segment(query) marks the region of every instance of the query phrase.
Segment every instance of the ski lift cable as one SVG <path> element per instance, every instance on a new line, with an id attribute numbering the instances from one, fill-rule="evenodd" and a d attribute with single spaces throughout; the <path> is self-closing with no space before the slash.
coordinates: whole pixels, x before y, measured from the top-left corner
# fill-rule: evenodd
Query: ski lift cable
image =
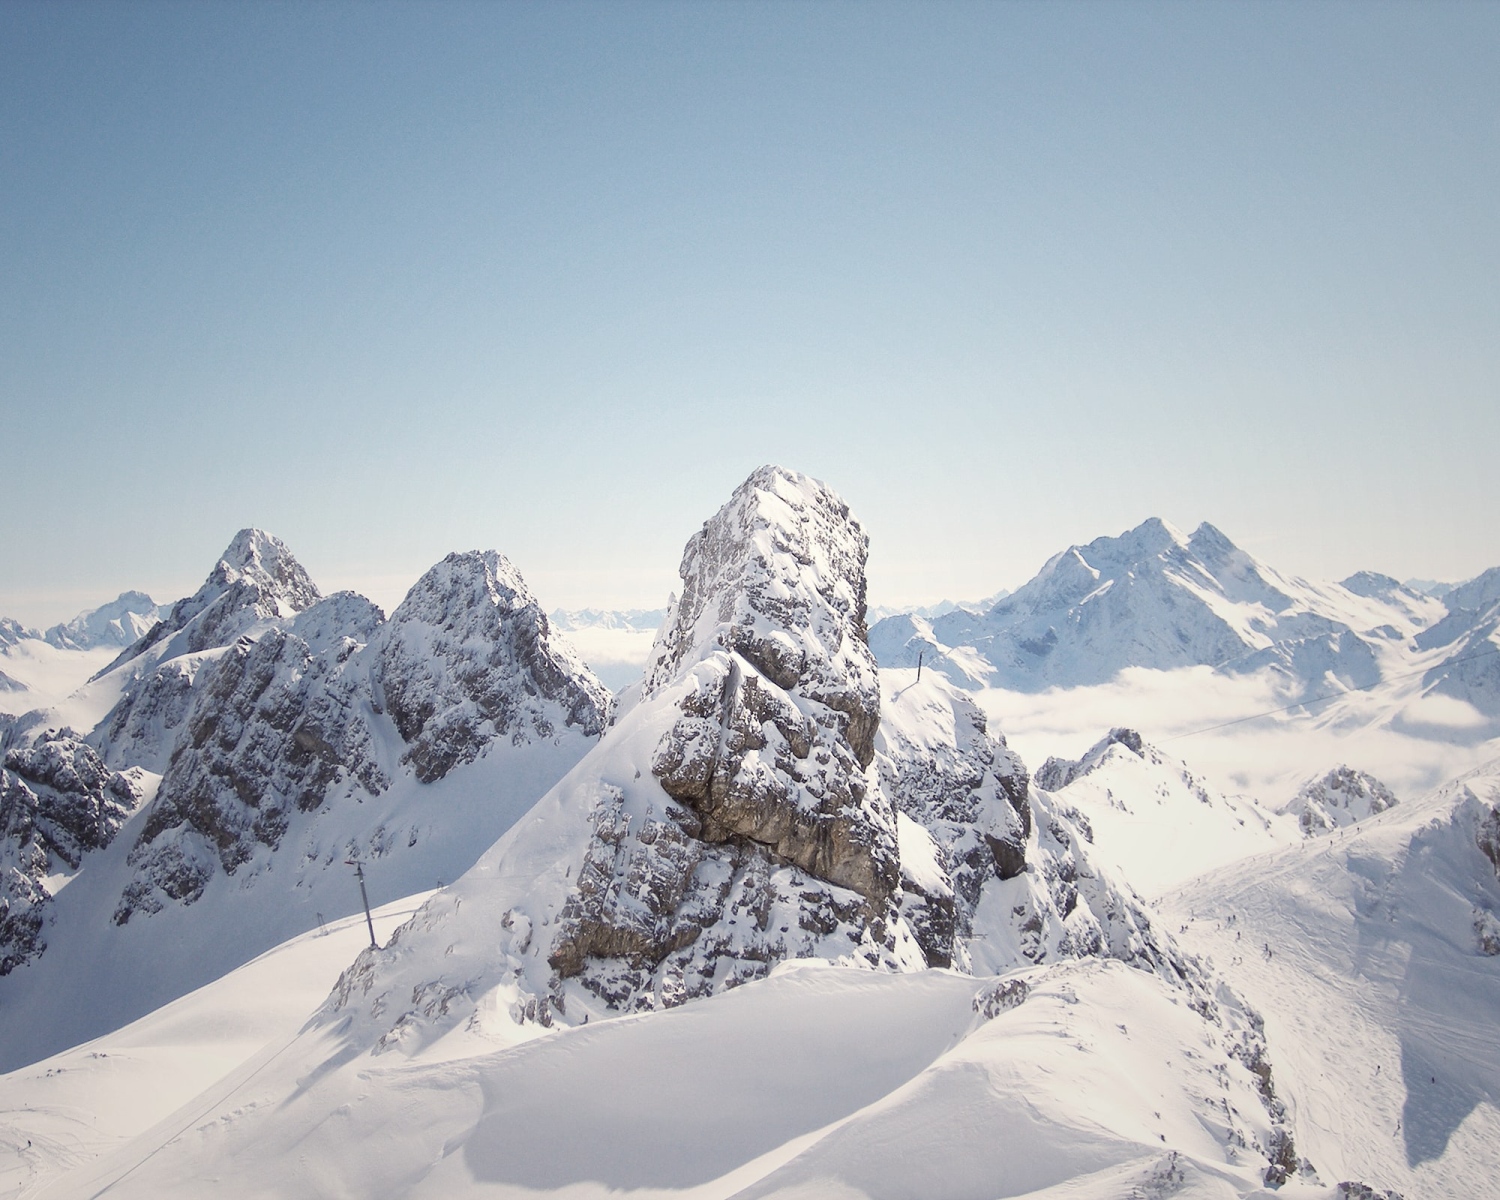
<path id="1" fill-rule="evenodd" d="M 1455 666 L 1500 653 L 1500 646 L 1492 645 L 1486 649 L 1438 664 L 1437 666 L 1387 677 L 1370 684 L 1355 686 L 1337 693 L 1331 693 L 1191 731 L 1157 739 L 1158 745 L 1226 728 L 1243 723 L 1336 699 L 1354 692 L 1369 691 L 1386 683 L 1428 674 L 1434 671 Z"/>

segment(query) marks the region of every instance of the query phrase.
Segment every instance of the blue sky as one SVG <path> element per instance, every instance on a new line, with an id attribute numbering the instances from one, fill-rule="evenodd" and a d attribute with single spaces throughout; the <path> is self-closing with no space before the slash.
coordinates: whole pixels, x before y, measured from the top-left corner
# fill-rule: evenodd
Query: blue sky
<path id="1" fill-rule="evenodd" d="M 547 605 L 655 606 L 665 600 L 685 539 L 756 464 L 775 460 L 825 478 L 845 495 L 872 535 L 872 599 L 884 603 L 978 596 L 1025 581 L 1052 551 L 1159 515 L 1187 527 L 1208 519 L 1281 570 L 1334 579 L 1357 569 L 1456 579 L 1500 563 L 1494 471 L 1500 420 L 1500 6 L 1472 4 L 695 4 L 9 4 L 0 21 L 0 613 L 43 624 L 137 586 L 167 600 L 194 588 L 237 528 L 254 523 L 283 536 L 324 587 L 357 586 L 387 605 L 447 550 L 494 546 L 513 558 Z"/>

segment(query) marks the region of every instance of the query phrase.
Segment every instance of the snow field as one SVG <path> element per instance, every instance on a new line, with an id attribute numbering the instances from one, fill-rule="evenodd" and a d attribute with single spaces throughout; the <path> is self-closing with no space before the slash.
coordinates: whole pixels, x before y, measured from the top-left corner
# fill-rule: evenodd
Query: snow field
<path id="1" fill-rule="evenodd" d="M 284 1047 L 326 995 L 343 966 L 369 941 L 363 913 L 331 922 L 324 928 L 289 940 L 222 977 L 120 1029 L 0 1077 L 0 1194 L 31 1198 L 66 1172 L 80 1169 L 152 1128 L 270 1049 Z M 373 912 L 377 937 L 384 939 L 426 898 L 424 893 L 379 907 Z"/>

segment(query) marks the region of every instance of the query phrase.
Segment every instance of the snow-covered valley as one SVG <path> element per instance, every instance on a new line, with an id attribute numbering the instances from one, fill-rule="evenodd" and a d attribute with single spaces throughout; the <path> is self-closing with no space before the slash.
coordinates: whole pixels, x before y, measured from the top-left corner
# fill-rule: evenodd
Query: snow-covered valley
<path id="1" fill-rule="evenodd" d="M 0 825 L 0 1178 L 19 1196 L 1099 1197 L 1499 1196 L 1500 1008 L 1500 571 L 1435 596 L 1367 572 L 1330 585 L 1283 577 L 1206 524 L 1188 537 L 1159 521 L 1061 553 L 1017 592 L 869 620 L 865 530 L 826 484 L 771 466 L 753 473 L 686 544 L 679 592 L 662 611 L 546 611 L 498 553 L 450 554 L 388 616 L 352 592 L 324 597 L 283 543 L 243 530 L 192 597 L 160 607 L 138 592 L 42 633 L 4 624 Z M 378 948 L 367 947 L 355 862 L 374 903 Z"/>

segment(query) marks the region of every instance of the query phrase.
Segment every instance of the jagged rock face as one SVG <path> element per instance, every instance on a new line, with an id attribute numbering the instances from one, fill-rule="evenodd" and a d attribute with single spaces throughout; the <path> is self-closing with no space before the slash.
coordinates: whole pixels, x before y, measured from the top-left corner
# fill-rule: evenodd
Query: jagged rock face
<path id="1" fill-rule="evenodd" d="M 1500 880 L 1500 805 L 1491 806 L 1481 816 L 1476 834 L 1476 843 L 1495 869 L 1496 877 Z"/>
<path id="2" fill-rule="evenodd" d="M 556 719 L 596 737 L 608 720 L 612 697 L 568 648 L 551 637 L 547 618 L 513 566 L 503 556 L 492 551 L 452 554 L 422 577 L 395 612 L 379 643 L 380 682 L 387 710 L 408 747 L 404 758 L 422 781 L 429 782 L 474 759 L 498 736 L 520 741 L 554 736 Z"/>
<path id="3" fill-rule="evenodd" d="M 7 751 L 0 774 L 0 976 L 40 954 L 46 946 L 41 933 L 50 896 L 45 879 L 62 868 L 77 870 L 87 852 L 106 847 L 143 798 L 139 787 L 126 775 L 108 770 L 93 749 L 70 729 L 45 732 L 30 743 Z"/>
<path id="4" fill-rule="evenodd" d="M 812 956 L 858 956 L 871 965 L 897 967 L 906 947 L 897 945 L 897 932 L 872 919 L 869 899 L 781 859 L 765 847 L 748 841 L 708 843 L 692 833 L 691 814 L 672 803 L 644 815 L 635 829 L 621 789 L 601 787 L 591 818 L 593 830 L 573 887 L 566 898 L 547 960 L 557 977 L 549 991 L 559 1012 L 563 982 L 571 981 L 612 1008 L 627 1011 L 671 1006 L 764 976 L 777 961 Z"/>
<path id="5" fill-rule="evenodd" d="M 695 835 L 713 844 L 741 838 L 766 846 L 777 857 L 867 898 L 874 913 L 883 907 L 899 884 L 893 814 L 866 779 L 879 720 L 879 682 L 864 630 L 866 536 L 841 499 L 818 482 L 775 468 L 761 468 L 688 543 L 680 571 L 684 587 L 660 633 L 642 694 L 650 698 L 683 678 L 683 663 L 709 664 L 678 704 L 683 714 L 659 747 L 651 767 L 667 794 L 684 803 L 698 819 Z"/>
<path id="6" fill-rule="evenodd" d="M 688 543 L 679 572 L 684 592 L 673 604 L 654 649 L 643 692 L 653 696 L 716 647 L 737 653 L 760 675 L 779 688 L 823 705 L 843 718 L 841 731 L 861 766 L 870 764 L 879 717 L 879 681 L 867 643 L 865 573 L 869 539 L 837 494 L 815 480 L 774 467 L 763 467 L 750 476 L 729 501 Z"/>
<path id="7" fill-rule="evenodd" d="M 972 701 L 939 677 L 929 676 L 925 682 L 908 684 L 888 699 L 877 745 L 877 761 L 883 788 L 901 814 L 915 824 L 901 829 L 902 910 L 931 966 L 949 966 L 965 960 L 961 941 L 972 934 L 972 915 L 987 881 L 1014 879 L 1026 870 L 1026 847 L 1032 828 L 1028 774 L 1019 757 L 1006 748 L 1003 737 L 990 736 L 984 715 Z"/>
<path id="8" fill-rule="evenodd" d="M 255 641 L 243 639 L 205 668 L 181 737 L 129 858 L 137 873 L 122 897 L 113 919 L 124 925 L 136 911 L 157 912 L 169 901 L 192 903 L 218 868 L 231 875 L 261 845 L 276 848 L 292 813 L 317 809 L 336 780 L 351 779 L 368 794 L 377 794 L 390 783 L 373 754 L 371 732 L 360 708 L 359 672 L 349 665 L 380 624 L 380 611 L 362 598 L 342 593 L 307 611 L 286 630 L 272 629 Z"/>
<path id="9" fill-rule="evenodd" d="M 398 765 L 380 755 L 382 707 L 406 747 L 400 759 L 421 783 L 432 783 L 479 756 L 500 737 L 517 744 L 552 738 L 566 725 L 596 737 L 608 716 L 609 695 L 582 663 L 549 637 L 545 618 L 514 570 L 501 556 L 491 552 L 452 555 L 421 579 L 388 623 L 372 603 L 349 592 L 335 595 L 236 644 L 198 667 L 196 680 L 164 695 L 188 710 L 178 721 L 161 720 L 176 741 L 160 787 L 129 858 L 135 873 L 115 910 L 116 923 L 199 898 L 217 872 L 232 875 L 263 847 L 277 849 L 296 815 L 319 810 L 331 796 L 356 801 L 385 792 Z M 147 679 L 166 681 L 184 660 L 172 660 Z M 147 711 L 139 700 L 130 712 Z"/>
<path id="10" fill-rule="evenodd" d="M 195 656 L 183 656 L 160 664 L 133 684 L 89 738 L 113 765 L 136 764 L 160 770 L 170 755 L 178 732 L 186 718 L 193 699 L 194 684 L 205 661 Z"/>
<path id="11" fill-rule="evenodd" d="M 686 981 L 668 988 L 687 997 L 712 988 L 719 956 L 733 943 L 736 979 L 763 973 L 773 961 L 806 953 L 841 925 L 876 958 L 901 955 L 907 937 L 895 929 L 900 873 L 894 813 L 869 771 L 880 714 L 878 678 L 864 638 L 866 536 L 839 497 L 818 482 L 772 467 L 754 473 L 688 543 L 680 571 L 684 589 L 665 621 L 643 689 L 643 704 L 673 695 L 678 716 L 656 746 L 649 768 L 671 801 L 668 820 L 644 823 L 636 835 L 595 834 L 589 861 L 609 861 L 625 871 L 667 880 L 645 942 L 631 942 L 641 928 L 633 912 L 605 912 L 606 887 L 589 890 L 583 874 L 550 959 L 561 975 L 588 978 L 588 959 L 615 957 L 610 948 L 635 944 L 634 959 L 661 964 L 690 943 L 694 949 L 666 967 Z M 736 910 L 751 914 L 763 940 L 704 935 Z M 785 914 L 772 929 L 772 912 Z"/>
<path id="12" fill-rule="evenodd" d="M 11 618 L 0 618 L 0 648 L 14 646 L 25 640 L 35 639 L 41 636 L 36 630 L 30 628 Z"/>
<path id="13" fill-rule="evenodd" d="M 236 535 L 200 589 L 190 597 L 181 600 L 138 641 L 133 644 L 105 670 L 114 669 L 166 641 L 180 637 L 169 650 L 173 656 L 228 645 L 259 622 L 290 617 L 320 601 L 322 594 L 282 541 L 259 529 L 244 529 Z"/>
<path id="14" fill-rule="evenodd" d="M 1340 764 L 1321 778 L 1304 785 L 1285 810 L 1295 815 L 1304 834 L 1310 836 L 1330 832 L 1386 810 L 1398 803 L 1397 798 L 1382 782 L 1367 773 Z"/>
<path id="15" fill-rule="evenodd" d="M 135 675 L 112 711 L 90 737 L 92 742 L 114 766 L 139 765 L 162 771 L 192 702 L 195 680 L 203 664 L 200 656 L 214 654 L 243 636 L 253 635 L 269 625 L 290 619 L 322 598 L 313 582 L 282 541 L 260 530 L 246 529 L 238 533 L 197 593 L 174 604 L 170 612 L 99 674 L 125 669 Z"/>

